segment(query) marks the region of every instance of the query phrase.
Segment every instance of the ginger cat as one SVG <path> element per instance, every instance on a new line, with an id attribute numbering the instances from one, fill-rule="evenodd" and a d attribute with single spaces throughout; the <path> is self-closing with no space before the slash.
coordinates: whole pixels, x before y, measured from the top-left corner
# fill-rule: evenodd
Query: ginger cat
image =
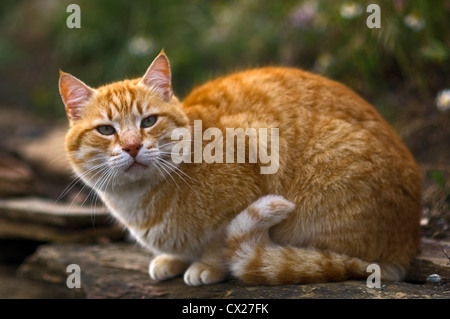
<path id="1" fill-rule="evenodd" d="M 169 62 L 165 54 L 161 51 L 142 78 L 121 81 L 93 89 L 71 75 L 61 71 L 59 86 L 70 124 L 66 139 L 67 153 L 74 170 L 83 181 L 95 190 L 115 217 L 126 226 L 135 239 L 155 255 L 149 266 L 150 277 L 158 282 L 184 273 L 184 281 L 190 285 L 210 284 L 222 281 L 230 274 L 252 284 L 289 284 L 364 279 L 368 277 L 367 266 L 374 262 L 381 267 L 382 280 L 402 280 L 418 247 L 420 234 L 419 221 L 421 209 L 421 179 L 415 160 L 396 134 L 370 105 L 344 85 L 298 69 L 269 67 L 241 72 L 209 82 L 197 88 L 181 102 L 173 95 Z M 265 141 L 258 135 L 259 148 L 264 149 L 278 160 L 275 172 L 263 174 L 260 168 L 269 166 L 259 158 L 252 162 L 249 155 L 252 145 L 245 145 L 245 157 L 239 162 L 199 161 L 174 161 L 173 151 L 180 141 L 172 133 L 181 129 L 195 135 L 194 123 L 201 119 L 201 134 L 214 127 L 225 135 L 227 128 L 279 129 L 278 140 Z M 193 147 L 188 155 L 193 159 L 198 150 L 205 151 L 212 136 L 204 134 L 202 142 L 187 140 Z M 232 152 L 242 145 L 227 146 L 215 140 L 216 151 Z"/>

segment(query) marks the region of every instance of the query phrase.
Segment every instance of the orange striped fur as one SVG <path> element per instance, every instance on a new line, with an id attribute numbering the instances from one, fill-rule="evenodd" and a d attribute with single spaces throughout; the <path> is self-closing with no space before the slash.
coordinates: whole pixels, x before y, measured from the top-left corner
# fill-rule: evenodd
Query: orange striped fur
<path id="1" fill-rule="evenodd" d="M 264 68 L 244 71 L 214 80 L 197 88 L 181 102 L 173 95 L 169 62 L 163 51 L 154 61 L 142 78 L 117 82 L 95 89 L 66 73 L 61 72 L 59 86 L 70 123 L 66 139 L 67 153 L 74 170 L 83 181 L 95 190 L 116 218 L 126 226 L 137 241 L 155 255 L 149 266 L 149 274 L 153 280 L 163 280 L 182 274 L 188 285 L 210 284 L 224 280 L 230 274 L 252 284 L 279 284 L 333 281 L 367 277 L 366 267 L 371 263 L 379 263 L 384 280 L 402 280 L 418 247 L 421 200 L 421 179 L 415 161 L 400 139 L 373 107 L 344 85 L 301 70 L 288 68 Z M 209 128 L 219 128 L 225 136 L 226 128 L 279 128 L 279 166 L 276 174 L 260 174 L 261 162 L 249 163 L 247 154 L 245 163 L 175 163 L 169 155 L 175 144 L 171 137 L 173 130 L 183 128 L 193 133 L 194 120 L 201 120 L 203 132 Z M 202 141 L 202 149 L 210 141 Z"/>

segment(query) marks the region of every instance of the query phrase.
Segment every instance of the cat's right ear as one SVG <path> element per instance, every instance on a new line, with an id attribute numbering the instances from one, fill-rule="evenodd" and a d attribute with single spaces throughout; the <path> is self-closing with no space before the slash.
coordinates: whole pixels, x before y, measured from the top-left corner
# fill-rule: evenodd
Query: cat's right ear
<path id="1" fill-rule="evenodd" d="M 158 56 L 154 60 L 140 81 L 140 83 L 148 87 L 156 89 L 160 93 L 162 97 L 166 102 L 170 101 L 173 95 L 172 87 L 171 82 L 171 73 L 170 64 L 168 59 L 163 49 Z"/>
<path id="2" fill-rule="evenodd" d="M 81 81 L 75 77 L 71 75 L 60 70 L 59 87 L 60 94 L 65 105 L 66 114 L 70 120 L 75 121 L 81 119 L 82 109 L 86 102 L 90 100 L 94 94 L 94 90 Z"/>

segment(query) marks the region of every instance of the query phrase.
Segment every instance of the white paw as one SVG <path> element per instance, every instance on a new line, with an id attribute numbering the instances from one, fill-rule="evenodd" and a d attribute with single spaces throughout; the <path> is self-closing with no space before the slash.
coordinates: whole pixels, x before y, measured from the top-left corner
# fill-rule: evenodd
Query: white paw
<path id="1" fill-rule="evenodd" d="M 194 262 L 186 271 L 184 275 L 184 279 L 185 283 L 191 286 L 195 286 L 212 284 L 223 281 L 226 278 L 227 274 L 226 270 L 211 267 L 201 262 Z"/>
<path id="2" fill-rule="evenodd" d="M 149 265 L 149 274 L 151 278 L 156 281 L 160 281 L 168 279 L 174 277 L 183 273 L 187 266 L 187 263 L 169 255 L 159 255 L 152 260 Z"/>
<path id="3" fill-rule="evenodd" d="M 283 196 L 275 195 L 267 195 L 260 198 L 251 205 L 258 211 L 261 219 L 265 219 L 269 223 L 276 224 L 283 220 L 287 218 L 290 213 L 295 209 L 295 204 L 287 200 Z"/>
<path id="4" fill-rule="evenodd" d="M 245 209 L 232 220 L 228 227 L 228 237 L 237 236 L 255 230 L 264 231 L 286 219 L 295 208 L 295 204 L 285 199 L 284 197 L 275 195 L 267 195 L 260 198 Z"/>

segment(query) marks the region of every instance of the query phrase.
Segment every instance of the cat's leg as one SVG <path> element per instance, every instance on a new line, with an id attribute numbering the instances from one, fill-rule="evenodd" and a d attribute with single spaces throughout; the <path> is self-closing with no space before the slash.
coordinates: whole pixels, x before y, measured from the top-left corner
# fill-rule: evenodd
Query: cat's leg
<path id="1" fill-rule="evenodd" d="M 230 250 L 230 240 L 225 245 L 225 238 L 230 237 L 230 234 L 239 233 L 241 229 L 246 231 L 249 224 L 253 224 L 252 219 L 259 219 L 259 213 L 264 215 L 259 224 L 264 230 L 263 234 L 268 237 L 267 228 L 285 219 L 290 212 L 294 209 L 295 205 L 280 196 L 269 195 L 263 197 L 248 207 L 225 227 L 221 231 L 217 232 L 213 239 L 210 240 L 208 246 L 204 251 L 201 259 L 189 266 L 184 275 L 184 281 L 189 285 L 196 286 L 206 284 L 213 284 L 225 280 L 228 276 L 230 271 L 227 259 L 227 250 Z"/>
<path id="2" fill-rule="evenodd" d="M 181 274 L 185 271 L 189 264 L 187 262 L 176 257 L 168 254 L 161 254 L 152 259 L 149 265 L 149 274 L 152 279 L 158 281 L 166 280 L 167 279 L 172 278 Z"/>
<path id="3" fill-rule="evenodd" d="M 184 274 L 184 280 L 186 284 L 193 286 L 212 284 L 225 280 L 228 275 L 228 270 L 225 257 L 224 237 L 225 235 L 224 230 L 217 233 L 214 239 L 210 240 L 200 259 L 191 264 Z"/>

